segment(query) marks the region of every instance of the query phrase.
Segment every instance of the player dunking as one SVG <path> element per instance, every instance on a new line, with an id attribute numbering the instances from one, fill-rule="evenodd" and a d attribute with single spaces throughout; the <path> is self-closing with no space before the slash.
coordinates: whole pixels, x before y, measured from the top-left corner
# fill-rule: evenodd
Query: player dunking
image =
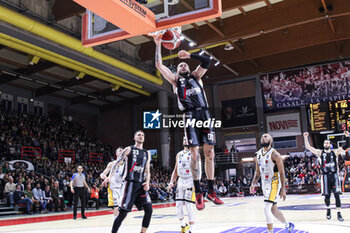
<path id="1" fill-rule="evenodd" d="M 191 74 L 188 63 L 182 62 L 177 66 L 177 73 L 175 74 L 171 72 L 169 68 L 162 64 L 161 47 L 161 37 L 155 37 L 154 39 L 156 46 L 155 60 L 157 69 L 161 72 L 165 79 L 171 83 L 178 97 L 178 103 L 180 110 L 184 112 L 184 117 L 188 120 L 197 120 L 204 121 L 210 119 L 210 114 L 208 110 L 208 105 L 201 78 L 203 77 L 210 65 L 211 61 L 209 57 L 202 56 L 195 54 L 191 54 L 185 51 L 180 51 L 178 55 L 180 59 L 196 59 L 202 62 Z M 191 159 L 191 170 L 193 177 L 196 195 L 196 206 L 198 210 L 202 210 L 205 207 L 200 185 L 201 172 L 199 164 L 200 160 L 199 146 L 203 146 L 203 149 L 205 157 L 205 171 L 207 176 L 209 192 L 207 198 L 217 204 L 224 204 L 216 195 L 214 188 L 214 172 L 215 174 L 214 157 L 215 133 L 213 128 L 197 128 L 190 126 L 185 127 L 186 144 L 190 147 Z"/>
<path id="2" fill-rule="evenodd" d="M 324 149 L 320 150 L 310 146 L 308 139 L 309 134 L 305 131 L 304 136 L 305 147 L 314 154 L 318 156 L 321 160 L 322 184 L 321 189 L 322 187 L 322 195 L 325 196 L 324 201 L 327 207 L 327 211 L 326 216 L 327 219 L 331 219 L 331 215 L 330 202 L 331 192 L 333 192 L 336 201 L 337 215 L 338 220 L 342 222 L 344 220 L 341 214 L 341 202 L 340 198 L 341 190 L 341 186 L 338 171 L 339 173 L 338 162 L 338 157 L 342 152 L 342 151 L 350 146 L 350 139 L 348 131 L 344 131 L 346 138 L 346 144 L 341 148 L 331 150 L 330 148 L 331 144 L 329 140 L 325 140 L 323 145 Z"/>
<path id="3" fill-rule="evenodd" d="M 184 137 L 183 143 L 184 149 L 177 154 L 176 159 L 176 163 L 170 180 L 169 187 L 172 188 L 176 181 L 177 177 L 179 177 L 177 184 L 176 195 L 176 201 L 177 215 L 180 221 L 181 225 L 181 233 L 188 233 L 186 232 L 193 233 L 194 231 L 194 216 L 193 205 L 195 202 L 195 196 L 193 184 L 193 180 L 192 175 L 190 170 L 191 156 L 189 148 L 186 145 L 186 140 Z M 188 216 L 189 225 L 185 223 L 183 207 L 185 204 Z"/>
<path id="4" fill-rule="evenodd" d="M 278 195 L 285 200 L 286 198 L 285 181 L 285 177 L 283 160 L 281 156 L 272 146 L 273 141 L 272 137 L 268 134 L 263 134 L 261 138 L 261 143 L 262 149 L 256 152 L 255 162 L 256 164 L 256 168 L 253 181 L 249 191 L 253 195 L 255 187 L 258 181 L 261 176 L 261 185 L 264 197 L 264 210 L 268 229 L 268 233 L 273 233 L 273 224 L 272 215 L 274 215 L 279 221 L 285 225 L 285 232 L 292 232 L 294 228 L 294 224 L 287 221 L 284 216 L 282 212 L 278 209 L 277 205 L 277 201 Z"/>
<path id="5" fill-rule="evenodd" d="M 119 166 L 112 170 L 113 165 L 117 162 L 117 160 L 121 155 L 123 151 L 123 147 L 118 147 L 116 151 L 116 160 L 109 163 L 106 168 L 100 175 L 100 177 L 104 180 L 106 179 L 108 174 L 112 174 L 108 190 L 108 207 L 112 207 L 114 210 L 114 219 L 116 219 L 119 213 L 118 208 L 120 206 L 121 198 L 122 198 L 123 184 L 124 184 L 123 179 L 125 164 L 126 163 L 123 163 Z"/>
<path id="6" fill-rule="evenodd" d="M 152 206 L 151 199 L 148 192 L 150 185 L 150 153 L 145 149 L 143 149 L 143 145 L 145 138 L 144 132 L 139 130 L 134 135 L 135 145 L 126 147 L 112 168 L 113 171 L 117 167 L 124 161 L 126 165 L 125 183 L 124 192 L 119 209 L 119 213 L 113 224 L 112 233 L 117 233 L 123 221 L 127 215 L 127 213 L 131 211 L 134 203 L 139 210 L 144 209 L 144 215 L 142 223 L 141 233 L 145 233 L 147 230 L 150 224 L 152 213 Z M 104 184 L 111 181 L 112 173 L 110 173 L 109 177 L 103 182 Z"/>

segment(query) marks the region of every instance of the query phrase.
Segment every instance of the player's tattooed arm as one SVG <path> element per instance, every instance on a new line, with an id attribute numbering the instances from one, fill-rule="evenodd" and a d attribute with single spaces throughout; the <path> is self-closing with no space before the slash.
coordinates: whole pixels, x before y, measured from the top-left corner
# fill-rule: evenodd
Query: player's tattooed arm
<path id="1" fill-rule="evenodd" d="M 281 182 L 282 188 L 285 188 L 285 172 L 284 168 L 283 159 L 280 154 L 280 153 L 275 150 L 274 150 L 272 154 L 272 160 L 275 161 L 277 167 L 280 175 Z"/>
<path id="2" fill-rule="evenodd" d="M 174 86 L 176 86 L 177 76 L 173 73 L 172 73 L 170 69 L 164 65 L 163 65 L 162 61 L 161 48 L 161 38 L 159 37 L 155 37 L 154 40 L 156 45 L 155 58 L 155 63 L 156 67 L 166 80 L 169 82 Z"/>
<path id="3" fill-rule="evenodd" d="M 103 188 L 103 186 L 107 187 L 107 183 L 110 182 L 111 179 L 113 174 L 117 171 L 116 170 L 120 164 L 124 161 L 129 153 L 130 153 L 131 149 L 130 147 L 126 147 L 123 151 L 122 153 L 117 159 L 114 163 L 107 178 L 103 181 L 102 186 Z"/>
<path id="4" fill-rule="evenodd" d="M 309 134 L 310 133 L 306 132 L 302 135 L 304 135 L 304 138 L 305 148 L 311 152 L 316 155 L 321 156 L 322 151 L 313 147 L 309 144 L 308 138 Z"/>
<path id="5" fill-rule="evenodd" d="M 211 61 L 210 57 L 204 56 L 197 54 L 190 54 L 190 58 L 195 59 L 201 61 L 201 64 L 198 66 L 197 66 L 196 70 L 193 71 L 192 74 L 193 75 L 198 79 L 200 80 L 205 74 L 210 66 L 211 62 Z"/>
<path id="6" fill-rule="evenodd" d="M 281 188 L 280 195 L 283 200 L 287 199 L 286 198 L 285 174 L 284 166 L 282 157 L 281 157 L 280 153 L 275 150 L 274 150 L 271 156 L 272 156 L 272 160 L 275 162 L 278 169 L 279 175 L 280 175 L 281 185 L 282 186 Z"/>
<path id="7" fill-rule="evenodd" d="M 116 161 L 113 165 L 109 174 L 108 178 L 110 179 L 115 172 L 116 172 L 116 170 L 120 164 L 124 161 L 129 153 L 130 153 L 131 149 L 130 147 L 126 147 L 123 151 L 121 155 L 118 157 Z"/>

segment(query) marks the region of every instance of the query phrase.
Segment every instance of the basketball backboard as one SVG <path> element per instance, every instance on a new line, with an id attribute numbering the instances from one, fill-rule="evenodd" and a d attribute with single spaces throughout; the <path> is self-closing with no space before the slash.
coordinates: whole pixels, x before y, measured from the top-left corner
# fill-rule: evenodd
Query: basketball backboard
<path id="1" fill-rule="evenodd" d="M 108 43 L 156 31 L 197 22 L 207 20 L 221 16 L 222 11 L 221 0 L 148 0 L 148 4 L 140 4 L 134 0 L 73 0 L 88 9 L 86 13 L 83 17 L 82 26 L 82 44 L 87 47 Z"/>

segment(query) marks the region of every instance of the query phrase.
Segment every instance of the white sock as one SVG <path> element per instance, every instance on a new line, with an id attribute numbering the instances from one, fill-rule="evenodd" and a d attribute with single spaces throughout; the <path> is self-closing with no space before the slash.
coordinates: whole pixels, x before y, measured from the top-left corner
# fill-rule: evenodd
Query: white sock
<path id="1" fill-rule="evenodd" d="M 268 233 L 273 233 L 273 230 L 268 230 Z"/>
<path id="2" fill-rule="evenodd" d="M 181 227 L 185 227 L 186 225 L 185 220 L 184 219 L 180 219 Z"/>
<path id="3" fill-rule="evenodd" d="M 114 215 L 114 220 L 118 217 Z"/>
<path id="4" fill-rule="evenodd" d="M 287 222 L 282 223 L 284 224 L 286 228 L 289 227 L 289 222 L 285 221 Z"/>
<path id="5" fill-rule="evenodd" d="M 192 233 L 194 232 L 195 228 L 194 224 L 190 224 L 189 227 L 189 231 Z"/>

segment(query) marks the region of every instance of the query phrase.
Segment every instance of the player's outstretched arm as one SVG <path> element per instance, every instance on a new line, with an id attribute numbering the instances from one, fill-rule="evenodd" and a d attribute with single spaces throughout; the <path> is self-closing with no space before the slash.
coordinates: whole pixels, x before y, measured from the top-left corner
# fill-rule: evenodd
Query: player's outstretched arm
<path id="1" fill-rule="evenodd" d="M 109 162 L 106 168 L 100 175 L 101 179 L 105 180 L 106 179 L 108 174 L 110 171 L 113 164 L 113 162 Z"/>
<path id="2" fill-rule="evenodd" d="M 121 155 L 121 156 L 118 157 L 116 161 L 111 168 L 110 172 L 107 178 L 103 181 L 102 186 L 106 186 L 108 182 L 109 182 L 112 177 L 112 176 L 116 171 L 116 170 L 120 164 L 124 161 L 129 153 L 130 153 L 131 149 L 130 147 L 126 147 L 123 151 Z"/>
<path id="3" fill-rule="evenodd" d="M 348 148 L 350 147 L 350 135 L 348 131 L 344 131 L 344 135 L 346 136 L 346 143 L 342 146 L 335 150 L 334 151 L 337 156 L 341 154 L 343 152 Z"/>
<path id="4" fill-rule="evenodd" d="M 304 135 L 304 138 L 305 148 L 310 151 L 314 154 L 320 156 L 321 156 L 322 151 L 311 146 L 310 145 L 308 139 L 309 134 L 310 133 L 306 132 L 302 135 Z"/>
<path id="5" fill-rule="evenodd" d="M 119 156 L 114 164 L 111 169 L 110 173 L 108 177 L 111 178 L 111 176 L 115 173 L 118 166 L 126 159 L 127 155 L 131 152 L 131 148 L 130 147 L 126 147 L 123 151 L 121 155 L 122 156 Z"/>
<path id="6" fill-rule="evenodd" d="M 191 54 L 184 50 L 181 50 L 178 54 L 179 58 L 182 59 L 195 59 L 201 61 L 201 63 L 192 73 L 193 76 L 200 80 L 205 74 L 210 66 L 211 62 L 211 61 L 210 57 L 204 56 L 197 54 Z"/>
<path id="7" fill-rule="evenodd" d="M 177 76 L 173 73 L 172 73 L 170 69 L 164 65 L 163 66 L 161 51 L 161 38 L 157 37 L 155 37 L 154 40 L 156 45 L 155 60 L 156 67 L 167 81 L 168 81 L 174 86 L 176 86 Z"/>
<path id="8" fill-rule="evenodd" d="M 275 150 L 274 151 L 272 154 L 272 160 L 275 161 L 277 167 L 279 172 L 281 183 L 281 188 L 280 195 L 283 200 L 287 199 L 286 198 L 285 175 L 283 160 L 280 154 L 280 153 Z"/>

